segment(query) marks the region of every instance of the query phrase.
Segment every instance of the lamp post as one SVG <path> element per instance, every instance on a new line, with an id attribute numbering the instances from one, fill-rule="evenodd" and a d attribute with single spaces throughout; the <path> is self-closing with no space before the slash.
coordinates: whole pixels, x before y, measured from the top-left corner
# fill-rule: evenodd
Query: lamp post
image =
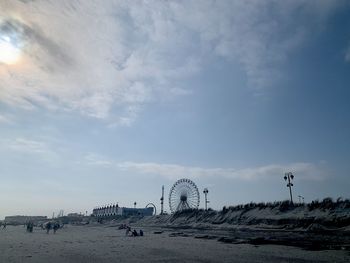
<path id="1" fill-rule="evenodd" d="M 164 209 L 163 211 L 164 199 L 164 184 L 162 187 L 162 195 L 160 199 L 161 203 L 161 210 L 160 214 L 163 215 Z"/>
<path id="2" fill-rule="evenodd" d="M 205 210 L 207 210 L 207 205 L 209 202 L 207 199 L 207 195 L 209 191 L 208 190 L 206 187 L 203 192 L 205 196 Z"/>
<path id="3" fill-rule="evenodd" d="M 291 202 L 291 204 L 293 204 L 292 189 L 293 184 L 290 182 L 294 179 L 294 175 L 290 172 L 286 172 L 284 177 L 285 181 L 289 180 L 288 181 L 287 187 L 289 187 L 290 196 Z"/>

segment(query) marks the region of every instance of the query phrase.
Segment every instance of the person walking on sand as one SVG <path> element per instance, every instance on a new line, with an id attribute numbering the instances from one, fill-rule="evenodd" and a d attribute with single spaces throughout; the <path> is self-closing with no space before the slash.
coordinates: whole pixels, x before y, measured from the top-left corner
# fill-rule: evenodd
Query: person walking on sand
<path id="1" fill-rule="evenodd" d="M 34 223 L 32 222 L 28 222 L 27 225 L 27 232 L 28 232 L 32 233 L 33 231 Z"/>
<path id="2" fill-rule="evenodd" d="M 58 222 L 55 222 L 53 226 L 54 234 L 55 234 L 57 230 L 58 230 L 60 226 Z"/>
<path id="3" fill-rule="evenodd" d="M 8 223 L 4 222 L 3 227 L 3 229 L 5 229 L 7 224 Z"/>
<path id="4" fill-rule="evenodd" d="M 49 232 L 52 226 L 50 221 L 46 224 L 46 229 L 48 235 L 49 233 Z"/>

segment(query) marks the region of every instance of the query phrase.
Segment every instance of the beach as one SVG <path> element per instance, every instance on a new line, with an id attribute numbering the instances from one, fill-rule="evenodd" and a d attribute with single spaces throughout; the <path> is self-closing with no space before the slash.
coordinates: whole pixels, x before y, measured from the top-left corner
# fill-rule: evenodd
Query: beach
<path id="1" fill-rule="evenodd" d="M 137 237 L 125 236 L 125 230 L 112 225 L 93 225 L 77 226 L 70 225 L 58 230 L 56 234 L 48 234 L 42 229 L 35 227 L 33 233 L 27 233 L 24 226 L 8 226 L 0 231 L 0 262 L 33 262 L 37 263 L 82 262 L 350 262 L 350 252 L 345 250 L 333 250 L 311 251 L 296 247 L 279 245 L 266 245 L 236 244 L 220 242 L 207 236 L 204 230 L 194 234 L 187 230 L 158 229 L 142 226 L 145 236 Z M 131 226 L 137 230 L 141 228 L 137 226 Z M 203 236 L 198 236 L 200 232 Z"/>

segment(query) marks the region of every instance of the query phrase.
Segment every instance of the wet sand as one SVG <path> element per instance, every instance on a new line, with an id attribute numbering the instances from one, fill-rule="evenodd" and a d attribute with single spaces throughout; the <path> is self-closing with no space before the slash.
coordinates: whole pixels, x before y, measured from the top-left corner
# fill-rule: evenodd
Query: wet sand
<path id="1" fill-rule="evenodd" d="M 44 263 L 72 262 L 77 263 L 84 262 L 280 262 L 350 262 L 350 256 L 349 251 L 337 250 L 309 251 L 290 246 L 274 245 L 233 244 L 219 242 L 215 239 L 200 239 L 193 236 L 177 235 L 166 229 L 162 234 L 154 234 L 155 228 L 143 228 L 145 237 L 125 237 L 125 230 L 119 230 L 115 227 L 103 226 L 69 226 L 59 230 L 55 235 L 51 232 L 48 236 L 42 229 L 34 228 L 34 233 L 26 233 L 24 226 L 8 226 L 5 230 L 0 229 L 0 262 L 27 262 Z"/>

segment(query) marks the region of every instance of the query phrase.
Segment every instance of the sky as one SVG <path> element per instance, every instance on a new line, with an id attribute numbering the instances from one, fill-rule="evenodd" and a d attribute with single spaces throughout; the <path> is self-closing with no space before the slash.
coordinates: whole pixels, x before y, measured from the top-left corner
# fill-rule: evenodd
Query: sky
<path id="1" fill-rule="evenodd" d="M 306 202 L 327 197 L 349 198 L 350 138 L 350 2 L 343 0 L 258 0 L 186 1 L 0 0 L 0 218 L 10 215 L 51 215 L 60 211 L 90 213 L 94 207 L 118 202 L 119 206 L 132 207 L 135 201 L 140 208 L 152 202 L 160 209 L 161 186 L 165 187 L 165 210 L 169 211 L 168 200 L 169 190 L 178 179 L 187 178 L 194 181 L 200 193 L 200 208 L 204 207 L 203 189 L 208 188 L 209 207 L 220 210 L 224 206 L 250 202 L 263 202 L 289 199 L 289 191 L 283 178 L 286 171 L 295 174 L 293 192 L 295 201 L 302 195 Z"/>

